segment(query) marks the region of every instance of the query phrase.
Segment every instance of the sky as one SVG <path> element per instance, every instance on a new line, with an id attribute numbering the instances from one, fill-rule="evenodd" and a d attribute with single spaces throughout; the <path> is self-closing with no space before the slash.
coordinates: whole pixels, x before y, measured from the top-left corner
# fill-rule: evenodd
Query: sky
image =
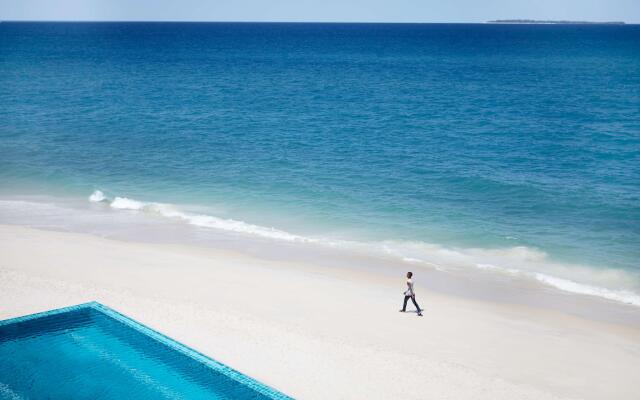
<path id="1" fill-rule="evenodd" d="M 0 20 L 34 20 L 145 21 L 271 21 L 314 22 L 483 22 L 494 19 L 513 19 L 517 18 L 536 19 L 605 21 L 624 21 L 628 23 L 640 23 L 640 0 L 314 0 L 88 0 L 0 0 Z"/>

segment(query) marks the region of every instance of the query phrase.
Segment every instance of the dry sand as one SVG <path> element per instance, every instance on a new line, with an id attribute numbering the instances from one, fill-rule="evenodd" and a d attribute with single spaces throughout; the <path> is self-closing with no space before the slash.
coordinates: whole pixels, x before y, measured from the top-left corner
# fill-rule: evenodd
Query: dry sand
<path id="1" fill-rule="evenodd" d="M 240 254 L 194 247 L 124 242 L 82 234 L 44 231 L 0 224 L 0 319 L 96 300 L 298 399 L 541 399 L 570 398 L 593 399 L 637 399 L 640 392 L 640 328 L 584 319 L 538 308 L 486 302 L 433 293 L 417 286 L 417 299 L 426 311 L 421 319 L 413 313 L 398 313 L 404 288 L 402 275 L 396 281 L 373 273 L 267 261 Z"/>

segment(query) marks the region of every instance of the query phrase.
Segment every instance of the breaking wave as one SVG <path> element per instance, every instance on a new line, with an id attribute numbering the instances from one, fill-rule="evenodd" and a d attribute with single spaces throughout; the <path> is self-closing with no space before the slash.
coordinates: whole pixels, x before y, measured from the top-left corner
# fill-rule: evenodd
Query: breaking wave
<path id="1" fill-rule="evenodd" d="M 183 221 L 189 224 L 200 227 L 222 230 L 280 240 L 303 242 L 316 242 L 315 239 L 293 234 L 270 227 L 265 227 L 231 219 L 226 219 L 208 215 L 190 213 L 181 211 L 172 205 L 168 204 L 152 202 L 144 202 L 124 197 L 116 197 L 110 201 L 105 197 L 101 191 L 96 191 L 88 198 L 92 201 L 96 201 L 92 199 L 103 199 L 99 201 L 108 203 L 111 208 L 119 210 L 124 210 L 143 211 L 155 213 L 165 217 Z"/>

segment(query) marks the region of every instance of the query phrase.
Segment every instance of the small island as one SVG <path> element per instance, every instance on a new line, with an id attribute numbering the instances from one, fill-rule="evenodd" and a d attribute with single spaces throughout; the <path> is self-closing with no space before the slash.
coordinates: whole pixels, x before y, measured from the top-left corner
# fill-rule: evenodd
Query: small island
<path id="1" fill-rule="evenodd" d="M 617 25 L 624 25 L 626 22 L 618 21 L 608 21 L 604 22 L 586 21 L 580 21 L 558 20 L 542 20 L 520 19 L 502 19 L 498 20 L 491 20 L 486 23 L 507 24 L 594 24 Z"/>

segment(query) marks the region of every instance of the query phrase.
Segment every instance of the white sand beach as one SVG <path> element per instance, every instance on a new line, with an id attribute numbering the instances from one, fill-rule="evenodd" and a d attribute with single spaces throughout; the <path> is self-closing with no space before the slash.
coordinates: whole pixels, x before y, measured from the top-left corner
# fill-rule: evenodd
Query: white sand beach
<path id="1" fill-rule="evenodd" d="M 0 224 L 0 320 L 94 300 L 104 304 L 298 399 L 637 399 L 640 388 L 640 328 L 582 318 L 540 308 L 468 299 L 436 293 L 416 284 L 417 300 L 426 311 L 421 319 L 413 313 L 400 313 L 404 271 L 394 278 L 371 271 L 264 260 L 241 253 L 181 245 L 139 243 L 100 238 L 86 234 L 54 232 Z"/>

